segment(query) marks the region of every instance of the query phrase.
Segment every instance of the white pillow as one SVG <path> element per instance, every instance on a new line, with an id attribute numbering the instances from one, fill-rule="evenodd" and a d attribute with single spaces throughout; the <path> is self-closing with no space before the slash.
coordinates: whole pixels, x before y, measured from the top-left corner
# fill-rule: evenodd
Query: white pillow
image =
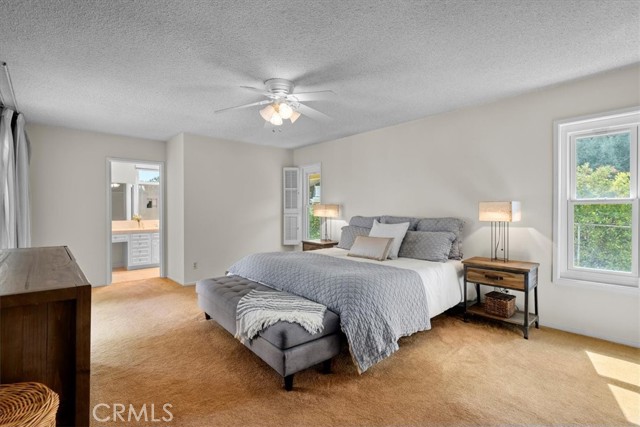
<path id="1" fill-rule="evenodd" d="M 370 237 L 390 237 L 394 239 L 389 252 L 388 258 L 393 259 L 397 259 L 399 250 L 405 235 L 411 223 L 407 222 L 395 224 L 382 224 L 375 220 L 374 221 L 373 226 L 369 234 Z"/>
<path id="2" fill-rule="evenodd" d="M 387 257 L 393 241 L 393 238 L 386 238 L 366 236 L 357 236 L 354 243 L 349 251 L 348 256 L 358 257 L 372 259 L 380 261 L 384 261 Z"/>

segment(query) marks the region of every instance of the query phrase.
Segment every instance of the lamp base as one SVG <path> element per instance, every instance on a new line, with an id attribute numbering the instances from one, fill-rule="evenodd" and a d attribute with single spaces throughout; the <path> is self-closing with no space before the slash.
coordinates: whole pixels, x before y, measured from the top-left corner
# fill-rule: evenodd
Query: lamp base
<path id="1" fill-rule="evenodd" d="M 323 232 L 320 240 L 323 242 L 328 242 L 333 240 L 331 238 L 330 227 L 328 227 L 328 220 L 331 219 L 327 217 L 323 217 L 322 219 L 322 223 L 321 227 L 325 230 Z"/>
<path id="2" fill-rule="evenodd" d="M 491 222 L 491 261 L 501 261 L 505 262 L 509 261 L 509 222 Z"/>

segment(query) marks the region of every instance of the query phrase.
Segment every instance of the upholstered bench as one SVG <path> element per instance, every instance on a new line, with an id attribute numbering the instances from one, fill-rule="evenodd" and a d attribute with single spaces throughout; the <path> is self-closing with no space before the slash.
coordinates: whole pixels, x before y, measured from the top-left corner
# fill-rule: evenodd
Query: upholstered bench
<path id="1" fill-rule="evenodd" d="M 284 387 L 289 392 L 293 386 L 293 377 L 295 373 L 323 362 L 324 371 L 329 372 L 331 359 L 340 352 L 340 328 L 338 315 L 327 309 L 323 321 L 324 328 L 321 332 L 314 335 L 309 334 L 303 327 L 295 323 L 279 322 L 267 328 L 249 343 L 244 344 L 259 357 L 284 377 Z M 266 291 L 272 289 L 258 283 L 236 276 L 225 276 L 223 277 L 201 280 L 196 283 L 196 290 L 198 297 L 198 304 L 205 313 L 205 318 L 214 320 L 234 336 L 236 331 L 236 310 L 238 302 L 244 295 L 254 289 Z"/>

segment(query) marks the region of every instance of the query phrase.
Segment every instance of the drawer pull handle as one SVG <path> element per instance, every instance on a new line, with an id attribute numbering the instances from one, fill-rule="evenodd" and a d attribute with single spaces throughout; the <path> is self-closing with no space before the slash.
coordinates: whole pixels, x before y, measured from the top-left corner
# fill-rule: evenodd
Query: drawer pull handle
<path id="1" fill-rule="evenodd" d="M 497 280 L 495 281 L 503 280 L 503 277 L 497 275 L 493 275 L 485 274 L 485 278 L 492 280 Z"/>

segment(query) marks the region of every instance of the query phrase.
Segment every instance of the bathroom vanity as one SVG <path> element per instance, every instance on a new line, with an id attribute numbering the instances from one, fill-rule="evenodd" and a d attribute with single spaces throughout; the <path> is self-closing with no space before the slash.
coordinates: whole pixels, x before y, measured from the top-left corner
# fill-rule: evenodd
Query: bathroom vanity
<path id="1" fill-rule="evenodd" d="M 121 245 L 126 268 L 130 270 L 133 269 L 155 267 L 159 266 L 160 258 L 160 235 L 158 227 L 158 221 L 146 221 L 142 220 L 140 225 L 135 221 L 112 221 L 112 245 Z"/>

